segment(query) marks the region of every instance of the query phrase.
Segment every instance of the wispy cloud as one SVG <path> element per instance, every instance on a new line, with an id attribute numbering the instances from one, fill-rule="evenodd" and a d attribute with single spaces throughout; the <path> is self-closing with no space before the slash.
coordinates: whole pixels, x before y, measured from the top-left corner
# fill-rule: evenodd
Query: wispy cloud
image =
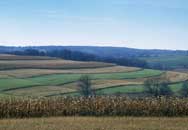
<path id="1" fill-rule="evenodd" d="M 52 18 L 59 18 L 63 17 L 64 13 L 60 10 L 53 10 L 47 9 L 49 10 L 39 10 L 35 11 L 36 13 L 37 14 L 45 17 Z"/>
<path id="2" fill-rule="evenodd" d="M 100 24 L 113 23 L 117 21 L 110 17 L 94 16 L 89 16 L 79 15 L 64 13 L 64 11 L 62 10 L 40 10 L 36 11 L 36 13 L 44 17 L 45 17 L 50 20 L 63 20 L 63 23 L 91 23 Z"/>

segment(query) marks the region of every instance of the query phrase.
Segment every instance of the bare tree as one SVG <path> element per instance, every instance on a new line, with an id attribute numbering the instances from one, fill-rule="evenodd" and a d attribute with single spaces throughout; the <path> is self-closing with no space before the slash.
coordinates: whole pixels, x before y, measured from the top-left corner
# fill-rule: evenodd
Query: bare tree
<path id="1" fill-rule="evenodd" d="M 156 78 L 152 78 L 148 79 L 144 82 L 145 92 L 151 95 L 156 97 L 159 96 L 171 96 L 173 93 L 168 85 L 168 83 L 169 81 L 164 79 Z"/>
<path id="2" fill-rule="evenodd" d="M 88 75 L 85 75 L 81 76 L 78 82 L 78 86 L 80 90 L 80 92 L 83 96 L 87 97 L 91 96 L 95 94 L 94 91 L 91 86 L 91 79 Z"/>
<path id="3" fill-rule="evenodd" d="M 186 97 L 188 97 L 188 81 L 187 81 L 183 82 L 183 84 L 181 90 L 180 89 L 181 96 Z"/>

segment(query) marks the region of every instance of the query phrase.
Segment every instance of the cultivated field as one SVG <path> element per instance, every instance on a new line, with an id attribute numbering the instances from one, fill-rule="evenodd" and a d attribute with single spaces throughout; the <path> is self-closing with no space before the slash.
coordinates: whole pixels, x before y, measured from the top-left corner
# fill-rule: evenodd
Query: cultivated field
<path id="1" fill-rule="evenodd" d="M 183 117 L 188 116 L 188 98 L 172 98 L 174 97 L 168 98 L 164 97 L 152 98 L 145 97 L 139 98 L 133 98 L 121 96 L 99 96 L 95 97 L 78 97 L 44 98 L 37 99 L 25 98 L 8 98 L 0 99 L 0 118 L 23 118 L 40 117 L 69 116 L 97 116 L 101 117 L 105 116 L 109 117 L 110 116 L 119 116 L 154 117 Z"/>
<path id="2" fill-rule="evenodd" d="M 6 76 L 18 78 L 26 78 L 40 76 L 44 75 L 57 74 L 79 74 L 77 73 L 83 74 L 87 74 L 104 73 L 110 73 L 125 72 L 129 72 L 141 70 L 143 69 L 132 67 L 115 66 L 111 66 L 113 67 L 107 67 L 84 69 L 85 68 L 81 69 L 19 69 L 0 71 L 0 76 L 4 77 Z"/>
<path id="3" fill-rule="evenodd" d="M 95 89 L 97 94 L 101 95 L 106 94 L 139 94 L 143 92 L 143 84 L 146 79 L 153 77 L 159 77 L 168 79 L 170 82 L 170 86 L 175 93 L 178 92 L 181 87 L 181 82 L 188 79 L 188 74 L 186 73 L 175 72 L 167 71 L 168 72 L 156 70 L 144 69 L 133 67 L 118 66 L 114 64 L 105 63 L 97 62 L 85 62 L 71 61 L 46 57 L 15 56 L 13 55 L 0 55 L 0 96 L 9 96 L 24 97 L 22 96 L 31 97 L 46 97 L 68 95 L 79 95 L 78 90 L 77 80 L 83 75 L 88 75 L 92 80 L 92 85 L 93 89 Z"/>
<path id="4" fill-rule="evenodd" d="M 53 60 L 58 58 L 46 57 L 42 56 L 38 56 L 32 57 L 34 56 L 20 56 L 12 55 L 4 54 L 0 54 L 0 60 L 9 60 L 7 61 L 14 60 Z"/>
<path id="5" fill-rule="evenodd" d="M 27 94 L 27 90 L 28 88 L 30 92 L 32 87 L 32 89 L 36 89 L 39 87 L 44 87 L 43 91 L 49 91 L 51 94 L 51 89 L 48 88 L 52 86 L 52 89 L 56 88 L 60 88 L 60 89 L 65 90 L 65 88 L 69 88 L 66 86 L 73 86 L 71 87 L 75 92 L 77 89 L 77 85 L 76 81 L 84 74 L 76 73 L 78 74 L 66 74 L 62 73 L 64 74 L 50 74 L 46 75 L 36 76 L 26 78 L 18 78 L 14 77 L 4 78 L 0 79 L 0 91 L 6 94 L 9 94 L 18 95 L 19 91 L 21 91 L 25 90 Z M 159 71 L 149 70 L 138 70 L 140 71 L 128 72 L 106 73 L 102 73 L 88 74 L 93 80 L 93 87 L 97 89 L 98 88 L 103 88 L 115 86 L 124 85 L 129 85 L 143 83 L 144 79 L 144 78 L 161 75 L 164 72 Z M 31 92 L 28 96 L 32 96 Z M 26 94 L 23 93 L 21 94 L 27 96 Z M 57 91 L 62 93 L 62 91 L 59 91 L 59 89 Z M 63 92 L 67 94 L 67 91 Z"/>
<path id="6" fill-rule="evenodd" d="M 115 65 L 113 64 L 111 64 L 99 62 L 80 62 L 76 61 L 60 60 L 9 60 L 11 61 L 4 60 L 0 60 L 0 70 L 18 69 L 50 69 L 71 69 L 88 68 L 93 68 L 110 67 Z"/>
<path id="7" fill-rule="evenodd" d="M 143 118 L 123 117 L 93 117 L 60 117 L 52 118 L 42 118 L 36 119 L 38 118 L 24 119 L 18 119 L 0 120 L 0 129 L 3 130 L 188 130 L 188 118 Z"/>
<path id="8" fill-rule="evenodd" d="M 183 56 L 179 55 L 173 55 L 171 56 L 165 56 L 151 57 L 141 58 L 141 59 L 145 60 L 152 66 L 159 63 L 166 68 L 173 69 L 178 69 L 187 68 L 188 66 L 187 67 L 188 61 L 188 57 L 187 55 Z"/>
<path id="9" fill-rule="evenodd" d="M 182 83 L 188 79 L 188 73 L 155 70 L 130 67 L 118 66 L 114 64 L 95 62 L 84 62 L 70 61 L 46 57 L 25 57 L 6 55 L 0 55 L 0 130 L 188 130 L 188 118 L 173 118 L 176 117 L 183 117 L 188 116 L 188 99 L 172 98 L 144 98 L 146 95 L 144 92 L 144 81 L 150 78 L 157 77 L 164 78 L 169 81 L 169 85 L 173 92 L 178 96 Z M 84 98 L 80 96 L 77 80 L 83 75 L 88 75 L 91 79 L 92 88 L 95 90 L 97 96 L 95 97 Z M 113 95 L 122 95 L 117 97 Z M 161 118 L 163 117 L 172 117 L 170 118 Z M 127 94 L 130 98 L 126 98 Z M 21 118 L 19 119 L 11 119 L 13 118 Z M 104 95 L 111 95 L 109 96 L 102 96 Z M 142 98 L 135 98 L 141 96 Z"/>

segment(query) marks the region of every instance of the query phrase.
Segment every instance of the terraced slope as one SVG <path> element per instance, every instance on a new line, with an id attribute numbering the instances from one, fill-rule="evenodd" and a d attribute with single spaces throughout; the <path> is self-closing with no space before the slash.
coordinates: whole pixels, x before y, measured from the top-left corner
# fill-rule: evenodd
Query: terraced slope
<path id="1" fill-rule="evenodd" d="M 9 88 L 9 84 L 14 84 L 14 87 L 17 87 L 16 83 L 21 84 L 22 84 L 23 81 L 23 85 L 21 86 L 32 86 L 33 84 L 48 85 L 60 85 L 76 81 L 83 75 L 81 74 L 53 74 L 49 75 L 46 75 L 34 77 L 28 78 L 14 78 L 0 79 L 0 88 L 3 88 L 1 87 L 6 86 L 6 88 Z M 163 73 L 161 71 L 147 70 L 142 70 L 140 71 L 120 73 L 110 73 L 92 74 L 87 74 L 94 80 L 112 80 L 117 79 L 121 80 L 126 79 L 133 79 L 144 78 L 153 76 L 157 76 Z M 28 85 L 26 84 L 24 83 L 28 83 Z"/>
<path id="2" fill-rule="evenodd" d="M 87 74 L 104 73 L 110 73 L 127 72 L 131 72 L 141 70 L 143 69 L 132 67 L 116 66 L 111 66 L 109 67 L 103 67 L 86 69 L 82 68 L 84 69 L 20 69 L 8 70 L 4 70 L 0 71 L 0 78 L 2 77 L 6 77 L 23 78 L 34 77 L 46 75 L 57 74 Z"/>
<path id="3" fill-rule="evenodd" d="M 106 94 L 127 93 L 125 94 L 134 93 L 143 93 L 143 84 L 146 79 L 153 77 L 161 77 L 168 78 L 171 83 L 171 87 L 174 91 L 178 91 L 181 86 L 181 82 L 188 79 L 188 74 L 184 73 L 174 72 L 165 72 L 156 70 L 144 69 L 132 67 L 117 66 L 113 64 L 104 63 L 96 62 L 82 62 L 62 60 L 58 59 L 54 59 L 46 60 L 45 58 L 41 60 L 37 60 L 31 57 L 25 57 L 26 61 L 16 56 L 15 61 L 13 57 L 11 61 L 5 60 L 0 60 L 0 95 L 27 96 L 37 97 L 40 96 L 44 97 L 64 95 L 78 95 L 78 88 L 77 81 L 81 76 L 86 74 L 91 77 L 92 81 L 92 87 L 96 90 L 97 94 Z"/>
<path id="4" fill-rule="evenodd" d="M 7 61 L 14 60 L 53 60 L 58 58 L 47 57 L 45 56 L 20 56 L 14 55 L 4 54 L 0 54 L 0 60 L 9 60 Z"/>
<path id="5" fill-rule="evenodd" d="M 14 79 L 10 78 L 5 80 L 5 79 L 0 80 L 0 88 L 1 92 L 8 94 L 22 96 L 42 96 L 57 95 L 61 95 L 64 93 L 75 92 L 78 90 L 76 80 L 82 75 L 80 74 L 60 74 L 56 75 L 50 75 L 37 77 L 21 79 Z M 143 77 L 140 77 L 139 73 L 141 72 L 137 71 L 138 75 L 130 78 L 129 75 L 133 76 L 129 73 L 135 73 L 137 72 L 133 72 L 123 73 L 125 77 L 123 79 L 121 74 L 118 78 L 118 76 L 114 79 L 110 77 L 112 75 L 108 74 L 102 74 L 102 75 L 106 75 L 106 77 L 102 77 L 101 78 L 101 74 L 95 74 L 95 77 L 99 76 L 98 77 L 98 78 L 92 80 L 93 88 L 98 89 L 99 89 L 99 94 L 102 93 L 106 94 L 121 93 L 128 93 L 142 92 L 143 88 L 142 83 L 147 79 L 143 74 Z M 148 75 L 149 77 L 154 76 L 161 76 L 165 74 L 162 71 L 161 73 L 157 72 L 152 74 Z M 173 88 L 176 89 L 176 87 Z M 145 71 L 147 70 L 142 70 Z"/>
<path id="6" fill-rule="evenodd" d="M 9 60 L 11 61 L 4 60 L 0 60 L 0 70 L 20 69 L 72 69 L 89 68 L 96 68 L 105 67 L 116 66 L 113 64 L 98 62 L 80 62 L 76 61 L 58 60 Z"/>

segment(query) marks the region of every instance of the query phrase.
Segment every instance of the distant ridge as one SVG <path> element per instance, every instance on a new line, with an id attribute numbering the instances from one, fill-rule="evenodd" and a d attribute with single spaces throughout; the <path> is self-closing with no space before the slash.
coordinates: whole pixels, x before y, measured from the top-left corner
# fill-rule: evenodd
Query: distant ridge
<path id="1" fill-rule="evenodd" d="M 4 53 L 7 52 L 24 50 L 30 48 L 34 49 L 45 50 L 49 51 L 54 50 L 66 49 L 74 51 L 78 51 L 91 54 L 98 55 L 106 57 L 133 57 L 148 56 L 169 55 L 187 55 L 188 53 L 188 51 L 180 50 L 172 50 L 154 49 L 140 49 L 124 47 L 118 47 L 94 46 L 27 46 L 23 47 L 7 46 L 0 46 L 0 53 Z"/>

